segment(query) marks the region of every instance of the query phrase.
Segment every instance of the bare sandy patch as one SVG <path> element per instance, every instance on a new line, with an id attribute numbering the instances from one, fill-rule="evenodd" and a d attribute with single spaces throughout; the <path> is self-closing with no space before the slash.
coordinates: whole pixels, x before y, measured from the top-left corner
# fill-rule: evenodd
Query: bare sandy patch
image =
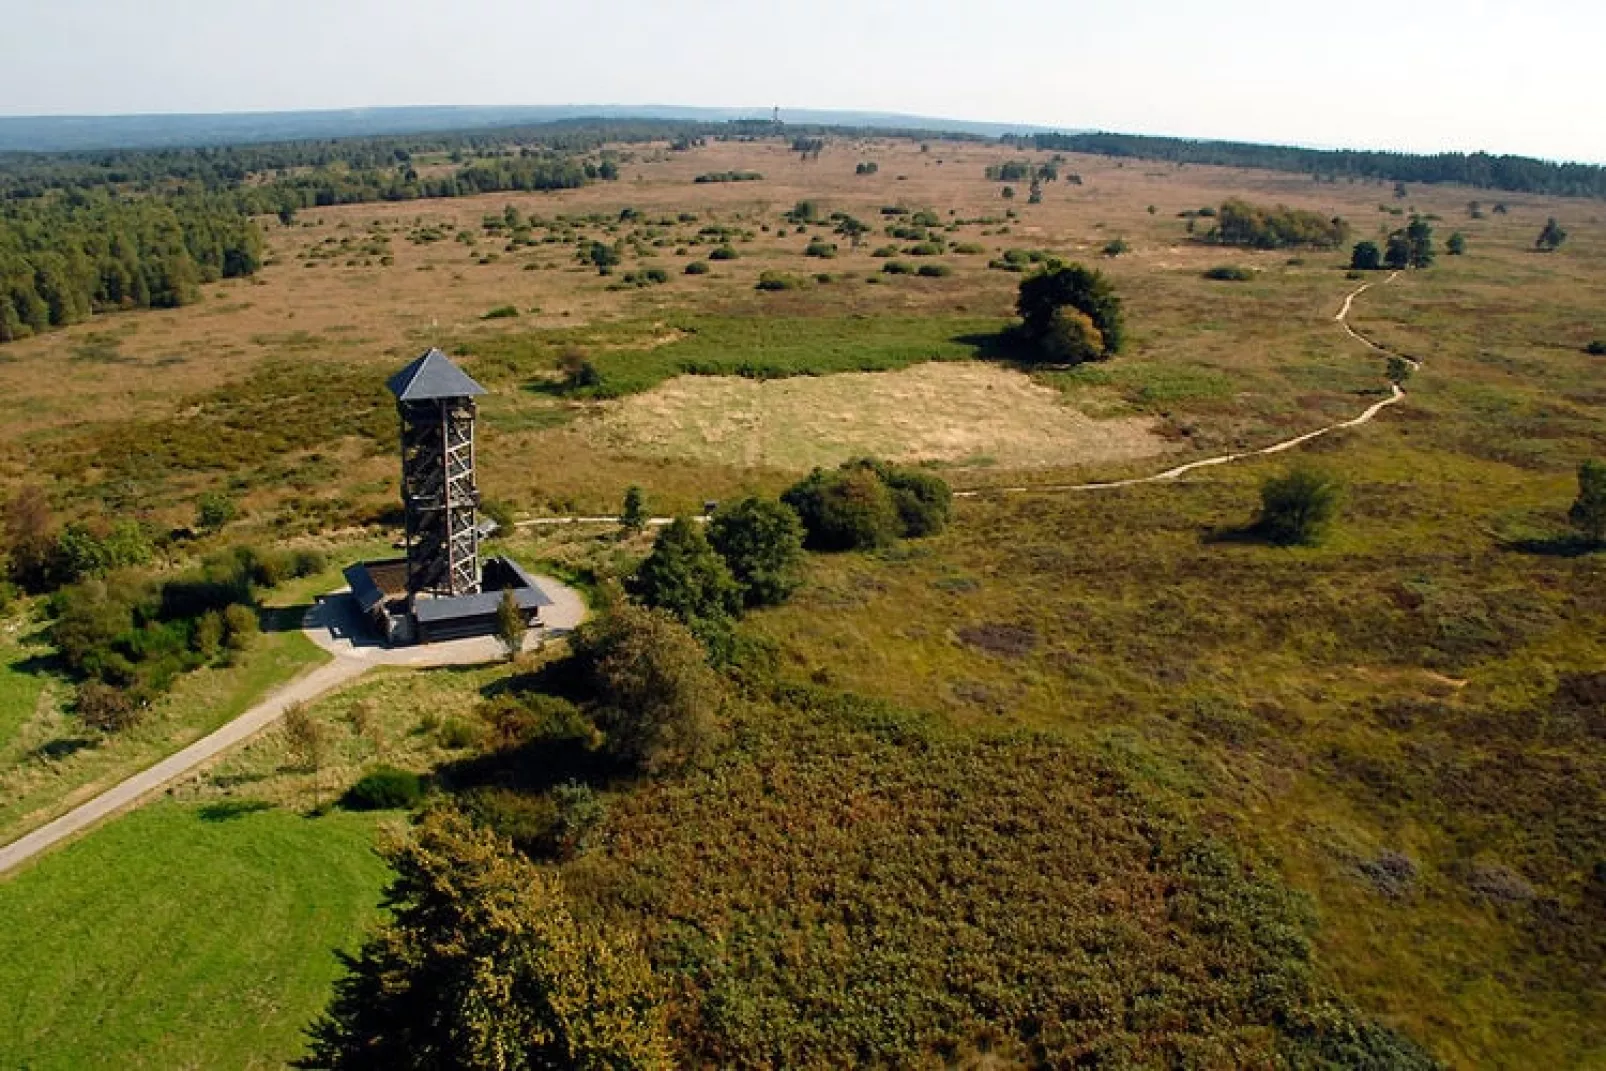
<path id="1" fill-rule="evenodd" d="M 588 428 L 600 443 L 617 450 L 745 466 L 798 469 L 835 464 L 854 456 L 873 455 L 904 461 L 966 462 L 1016 468 L 1046 467 L 1147 458 L 1172 450 L 1150 417 L 1093 418 L 1067 402 L 1061 394 L 1013 371 L 979 362 L 926 363 L 896 372 L 844 374 L 765 381 L 728 377 L 684 376 L 612 406 Z"/>

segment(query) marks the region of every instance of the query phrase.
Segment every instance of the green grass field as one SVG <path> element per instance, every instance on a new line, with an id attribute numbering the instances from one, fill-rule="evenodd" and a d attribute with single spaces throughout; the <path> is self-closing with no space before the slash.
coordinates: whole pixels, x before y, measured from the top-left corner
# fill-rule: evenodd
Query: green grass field
<path id="1" fill-rule="evenodd" d="M 322 1008 L 339 967 L 333 949 L 352 950 L 376 911 L 387 868 L 371 849 L 378 819 L 341 813 L 313 819 L 282 810 L 240 811 L 163 802 L 130 814 L 0 884 L 0 1066 L 37 1069 L 132 1068 L 277 1068 L 301 1053 L 301 1028 Z"/>

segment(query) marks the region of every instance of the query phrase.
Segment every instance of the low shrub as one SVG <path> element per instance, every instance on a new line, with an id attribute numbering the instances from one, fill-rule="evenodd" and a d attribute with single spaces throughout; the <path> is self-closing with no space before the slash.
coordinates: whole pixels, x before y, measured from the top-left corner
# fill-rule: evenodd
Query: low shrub
<path id="1" fill-rule="evenodd" d="M 411 809 L 422 800 L 424 793 L 424 782 L 418 774 L 390 766 L 380 766 L 367 773 L 347 790 L 340 802 L 346 809 L 364 811 L 374 810 Z"/>
<path id="2" fill-rule="evenodd" d="M 915 274 L 916 270 L 914 266 L 905 261 L 894 260 L 890 260 L 883 264 L 882 271 L 887 274 L 898 275 L 910 275 Z"/>
<path id="3" fill-rule="evenodd" d="M 514 318 L 520 315 L 519 310 L 514 305 L 503 305 L 491 309 L 481 316 L 481 320 L 489 320 L 505 318 Z"/>
<path id="4" fill-rule="evenodd" d="M 802 286 L 802 281 L 796 277 L 782 272 L 769 270 L 762 272 L 756 286 L 759 291 L 779 291 L 797 289 Z"/>
<path id="5" fill-rule="evenodd" d="M 727 244 L 716 247 L 710 253 L 708 259 L 714 261 L 725 261 L 738 259 L 739 253 L 731 246 Z"/>
<path id="6" fill-rule="evenodd" d="M 710 267 L 705 261 L 694 261 L 687 264 L 683 272 L 688 275 L 704 275 L 709 273 Z"/>
<path id="7" fill-rule="evenodd" d="M 951 276 L 954 272 L 950 265 L 943 264 L 924 264 L 919 267 L 917 274 L 922 277 L 939 278 Z"/>
<path id="8" fill-rule="evenodd" d="M 1300 465 L 1279 476 L 1266 479 L 1261 488 L 1262 504 L 1256 527 L 1268 541 L 1281 545 L 1311 544 L 1318 542 L 1336 514 L 1342 489 L 1336 478 L 1312 467 Z"/>
<path id="9" fill-rule="evenodd" d="M 1129 251 L 1129 245 L 1122 239 L 1117 238 L 1110 241 L 1105 244 L 1102 249 L 1102 254 L 1107 257 L 1117 257 Z"/>
<path id="10" fill-rule="evenodd" d="M 815 238 L 809 242 L 804 251 L 805 256 L 824 258 L 834 258 L 837 254 L 837 247 L 835 243 L 831 243 L 819 238 Z"/>
<path id="11" fill-rule="evenodd" d="M 1236 266 L 1224 265 L 1210 268 L 1203 273 L 1203 277 L 1210 280 L 1229 281 L 1247 281 L 1253 278 L 1254 272 L 1250 269 Z"/>
<path id="12" fill-rule="evenodd" d="M 1585 347 L 1585 352 L 1590 355 L 1597 356 L 1606 355 L 1606 339 L 1596 339 L 1588 343 Z"/>

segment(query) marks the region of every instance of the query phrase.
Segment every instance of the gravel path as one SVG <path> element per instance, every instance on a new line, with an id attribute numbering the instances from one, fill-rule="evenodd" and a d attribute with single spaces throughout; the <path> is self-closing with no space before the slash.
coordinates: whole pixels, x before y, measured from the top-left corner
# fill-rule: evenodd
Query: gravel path
<path id="1" fill-rule="evenodd" d="M 311 701 L 358 678 L 374 665 L 394 665 L 420 668 L 488 663 L 505 656 L 495 637 L 480 637 L 412 647 L 386 648 L 370 633 L 349 593 L 344 591 L 320 598 L 304 618 L 304 633 L 332 656 L 331 660 L 297 677 L 222 727 L 41 827 L 0 848 L 0 876 L 104 819 L 137 805 L 180 778 L 276 722 L 292 703 Z M 547 576 L 537 579 L 554 604 L 543 610 L 543 628 L 532 630 L 526 638 L 526 650 L 538 645 L 546 638 L 567 634 L 587 616 L 584 602 L 575 590 Z"/>

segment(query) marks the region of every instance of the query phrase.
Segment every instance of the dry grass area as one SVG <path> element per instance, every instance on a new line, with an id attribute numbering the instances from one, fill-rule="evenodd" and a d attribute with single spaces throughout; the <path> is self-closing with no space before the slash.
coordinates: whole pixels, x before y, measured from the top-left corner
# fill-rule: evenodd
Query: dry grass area
<path id="1" fill-rule="evenodd" d="M 807 162 L 777 143 L 716 142 L 684 154 L 653 146 L 631 148 L 620 181 L 561 192 L 315 209 L 289 228 L 266 219 L 271 262 L 256 278 L 212 285 L 200 306 L 107 317 L 6 347 L 0 355 L 0 389 L 22 417 L 0 429 L 0 483 L 12 483 L 95 428 L 165 418 L 205 406 L 211 393 L 242 382 L 267 361 L 318 362 L 383 374 L 430 343 L 658 319 L 678 311 L 743 319 L 770 316 L 1008 317 L 1019 276 L 987 269 L 986 261 L 1008 248 L 1034 248 L 1098 263 L 1116 279 L 1130 309 L 1132 344 L 1121 374 L 1143 380 L 1183 365 L 1231 380 L 1231 391 L 1181 398 L 1131 384 L 1138 406 L 1186 428 L 1196 450 L 1248 445 L 1355 409 L 1355 391 L 1377 386 L 1377 369 L 1351 351 L 1327 323 L 1343 291 L 1340 254 L 1236 253 L 1190 242 L 1178 213 L 1240 196 L 1345 216 L 1362 237 L 1400 224 L 1379 205 L 1441 214 L 1441 231 L 1465 230 L 1475 261 L 1495 247 L 1524 249 L 1547 214 L 1560 215 L 1582 245 L 1597 208 L 1537 197 L 1509 197 L 1510 215 L 1466 220 L 1465 201 L 1488 193 L 1421 186 L 1400 203 L 1383 184 L 1319 184 L 1295 175 L 1070 157 L 1061 166 L 1083 184 L 1049 183 L 1041 205 L 1001 199 L 1000 184 L 983 178 L 985 165 L 1032 154 L 981 143 L 840 140 Z M 947 279 L 886 278 L 870 251 L 889 240 L 878 231 L 829 260 L 802 256 L 803 247 L 826 228 L 799 235 L 780 216 L 803 198 L 883 226 L 882 206 L 929 208 L 945 221 L 965 221 L 948 237 L 982 246 L 983 253 L 937 257 L 954 271 Z M 597 217 L 572 233 L 611 241 L 630 229 L 607 223 L 629 207 L 649 218 L 695 216 L 666 230 L 668 243 L 628 257 L 620 270 L 661 266 L 671 281 L 648 289 L 609 289 L 614 281 L 575 261 L 572 242 L 506 250 L 480 223 L 510 204 L 529 217 Z M 704 226 L 732 227 L 740 259 L 715 262 L 710 275 L 685 276 L 682 268 L 712 248 L 696 234 Z M 782 294 L 757 294 L 753 284 L 764 270 L 833 274 L 834 282 Z M 1226 261 L 1258 269 L 1252 283 L 1223 285 L 1200 279 L 1202 269 Z M 696 174 L 731 169 L 760 170 L 760 183 L 693 184 Z M 1079 400 L 1091 402 L 1107 384 L 1062 383 Z M 517 319 L 481 320 L 486 311 L 509 304 L 521 312 Z M 1098 251 L 1119 236 L 1131 252 L 1105 260 Z M 218 480 L 193 476 L 181 488 L 186 498 Z M 877 175 L 854 175 L 854 165 L 878 161 Z M 733 456 L 752 456 L 760 448 L 731 446 Z M 621 488 L 609 485 L 597 497 L 610 502 Z M 383 478 L 370 467 L 361 482 Z"/>
<path id="2" fill-rule="evenodd" d="M 588 425 L 600 445 L 617 450 L 753 467 L 795 470 L 832 465 L 855 456 L 879 456 L 906 462 L 941 462 L 965 466 L 1023 468 L 1130 460 L 1151 457 L 1176 447 L 1157 434 L 1154 417 L 1093 418 L 1066 403 L 1061 394 L 1016 372 L 988 364 L 943 362 L 886 373 L 856 373 L 766 381 L 726 377 L 682 377 L 648 393 L 628 398 Z"/>

